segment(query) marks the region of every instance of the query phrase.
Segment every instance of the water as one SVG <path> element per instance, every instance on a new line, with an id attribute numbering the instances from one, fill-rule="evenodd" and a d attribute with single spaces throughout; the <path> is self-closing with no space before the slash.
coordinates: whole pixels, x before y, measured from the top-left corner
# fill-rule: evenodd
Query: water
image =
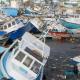
<path id="1" fill-rule="evenodd" d="M 76 79 L 75 75 L 69 75 L 66 77 L 64 73 L 66 69 L 67 70 L 71 68 L 71 67 L 68 63 L 71 57 L 72 58 L 76 56 L 80 55 L 80 48 L 79 43 L 75 43 L 65 42 L 60 42 L 56 41 L 48 40 L 47 44 L 51 47 L 51 51 L 50 56 L 46 65 L 45 68 L 44 74 L 46 75 L 46 80 L 76 80 Z"/>

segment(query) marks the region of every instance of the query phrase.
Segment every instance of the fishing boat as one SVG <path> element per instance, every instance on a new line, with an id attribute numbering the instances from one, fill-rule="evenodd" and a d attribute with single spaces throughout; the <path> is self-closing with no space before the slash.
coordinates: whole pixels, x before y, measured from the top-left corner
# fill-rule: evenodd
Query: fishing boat
<path id="1" fill-rule="evenodd" d="M 12 20 L 7 22 L 4 22 L 4 23 L 0 25 L 0 36 L 5 38 L 6 36 L 7 35 L 10 39 L 10 35 L 14 32 L 12 31 L 15 31 L 24 26 L 23 23 L 22 23 L 17 19 Z"/>
<path id="2" fill-rule="evenodd" d="M 16 18 L 17 19 L 12 19 L 12 20 L 2 24 L 0 27 L 0 36 L 4 37 L 5 38 L 7 34 L 8 38 L 9 39 L 14 40 L 21 37 L 26 31 L 30 31 L 33 27 L 34 26 L 29 26 L 26 21 L 25 25 L 20 19 Z"/>
<path id="3" fill-rule="evenodd" d="M 66 19 L 61 19 L 59 20 L 62 25 L 67 28 L 68 32 L 71 33 L 80 33 L 80 18 L 64 18 Z"/>
<path id="4" fill-rule="evenodd" d="M 50 51 L 50 47 L 48 46 L 44 43 L 38 39 L 28 32 L 26 32 L 23 36 L 21 40 L 17 40 L 6 50 L 2 56 L 1 61 L 1 65 L 0 69 L 1 67 L 1 72 L 4 78 L 5 76 L 7 79 L 14 80 L 42 80 L 43 74 L 44 66 L 46 63 L 49 56 Z"/>
<path id="5" fill-rule="evenodd" d="M 48 26 L 49 31 L 49 35 L 53 37 L 54 38 L 60 39 L 64 37 L 69 37 L 70 36 L 68 32 L 67 34 L 66 28 L 60 24 L 59 23 L 55 23 L 55 21 L 52 25 Z"/>
<path id="6" fill-rule="evenodd" d="M 42 28 L 44 24 L 44 23 L 41 19 L 37 18 L 32 18 L 34 19 L 30 19 L 27 25 L 27 26 L 34 27 L 29 31 L 33 33 L 38 33 L 42 32 Z"/>

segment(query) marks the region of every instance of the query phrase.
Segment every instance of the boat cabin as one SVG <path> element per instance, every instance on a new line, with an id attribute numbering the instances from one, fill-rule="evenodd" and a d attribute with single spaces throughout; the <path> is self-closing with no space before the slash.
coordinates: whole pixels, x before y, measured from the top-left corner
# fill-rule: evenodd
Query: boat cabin
<path id="1" fill-rule="evenodd" d="M 13 27 L 19 24 L 20 23 L 22 22 L 18 19 L 14 19 L 14 20 L 8 22 L 3 24 L 3 25 L 0 26 L 0 30 L 3 31 Z"/>
<path id="2" fill-rule="evenodd" d="M 35 53 L 30 49 L 27 47 L 26 46 L 25 50 L 20 50 L 22 49 L 17 50 L 16 54 L 13 56 L 12 62 L 13 66 L 21 70 L 19 71 L 21 72 L 25 75 L 23 76 L 29 78 L 27 79 L 32 79 L 32 80 L 36 78 L 37 78 L 38 75 L 40 71 L 43 66 L 42 60 L 40 60 L 44 58 L 40 56 Z M 39 59 L 39 57 L 40 57 L 40 58 Z M 14 69 L 15 69 L 15 68 L 14 67 Z M 20 74 L 20 73 L 19 72 L 19 74 Z"/>

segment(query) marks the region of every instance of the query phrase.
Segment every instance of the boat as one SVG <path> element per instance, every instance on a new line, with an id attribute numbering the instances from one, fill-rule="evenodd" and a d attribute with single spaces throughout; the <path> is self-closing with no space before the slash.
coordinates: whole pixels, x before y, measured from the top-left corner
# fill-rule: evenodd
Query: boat
<path id="1" fill-rule="evenodd" d="M 66 19 L 61 19 L 59 20 L 62 25 L 68 29 L 66 30 L 70 33 L 80 33 L 80 18 L 64 18 Z"/>
<path id="2" fill-rule="evenodd" d="M 54 23 L 48 26 L 49 32 L 48 34 L 54 38 L 60 39 L 65 37 L 69 37 L 70 36 L 68 32 L 67 34 L 66 28 L 59 23 L 52 22 Z"/>
<path id="3" fill-rule="evenodd" d="M 0 26 L 0 37 L 4 37 L 5 40 L 6 35 L 9 39 L 11 34 L 12 35 L 13 32 L 24 26 L 22 22 L 21 23 L 18 19 L 14 19 L 6 22 L 3 22 Z"/>
<path id="4" fill-rule="evenodd" d="M 72 76 L 76 73 L 73 71 L 77 70 L 79 75 L 80 73 L 80 56 L 78 56 L 71 58 L 68 62 L 68 66 L 69 70 L 65 70 L 65 75 L 68 76 L 68 75 L 71 76 L 72 74 Z"/>
<path id="5" fill-rule="evenodd" d="M 34 27 L 29 31 L 32 33 L 36 34 L 37 33 L 41 33 L 42 32 L 42 28 L 44 24 L 44 23 L 41 19 L 37 18 L 32 18 L 34 19 L 30 19 L 27 25 L 27 26 Z"/>
<path id="6" fill-rule="evenodd" d="M 26 32 L 23 36 L 21 40 L 18 40 L 14 41 L 14 42 L 4 53 L 1 58 L 1 64 L 0 69 L 3 76 L 4 77 L 11 80 L 42 80 L 44 67 L 46 63 L 50 53 L 50 47 L 45 44 L 45 43 L 41 41 L 37 38 L 28 32 Z M 1 77 L 2 79 L 2 76 Z"/>
<path id="7" fill-rule="evenodd" d="M 5 38 L 7 34 L 8 39 L 13 40 L 14 40 L 21 37 L 26 31 L 30 31 L 33 27 L 34 26 L 29 26 L 26 21 L 25 25 L 19 18 L 14 18 L 16 19 L 13 19 L 4 23 L 0 26 L 0 36 L 4 37 Z"/>

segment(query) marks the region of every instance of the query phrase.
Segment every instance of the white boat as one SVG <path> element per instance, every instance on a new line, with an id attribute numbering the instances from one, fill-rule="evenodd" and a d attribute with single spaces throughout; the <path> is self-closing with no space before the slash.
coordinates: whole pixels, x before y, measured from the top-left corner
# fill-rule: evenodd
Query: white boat
<path id="1" fill-rule="evenodd" d="M 80 18 L 76 18 L 74 17 L 72 18 L 65 18 L 64 20 L 71 23 L 80 24 Z"/>
<path id="2" fill-rule="evenodd" d="M 9 39 L 14 40 L 21 37 L 26 31 L 30 31 L 33 27 L 34 26 L 28 26 L 26 21 L 26 24 L 24 24 L 21 20 L 17 18 L 18 19 L 13 19 L 0 25 L 0 36 L 5 37 L 3 36 L 7 37 L 4 35 L 7 35 Z"/>
<path id="3" fill-rule="evenodd" d="M 21 40 L 16 40 L 4 53 L 1 59 L 1 71 L 3 75 L 3 77 L 5 77 L 12 80 L 14 79 L 15 80 L 42 80 L 43 75 L 44 65 L 45 65 L 48 58 L 49 57 L 50 49 L 47 45 L 35 37 L 31 34 L 27 32 L 23 35 L 23 36 Z"/>
<path id="4" fill-rule="evenodd" d="M 42 26 L 43 28 L 44 22 L 39 18 L 34 18 L 30 19 L 27 25 L 27 26 L 32 27 L 33 27 L 30 32 L 35 33 L 40 33 L 42 30 Z"/>
<path id="5" fill-rule="evenodd" d="M 65 27 L 66 27 L 68 32 L 71 33 L 80 33 L 80 18 L 66 18 L 64 19 L 60 19 L 60 23 Z"/>
<path id="6" fill-rule="evenodd" d="M 0 25 L 0 36 L 8 35 L 9 38 L 11 34 L 12 35 L 14 31 L 15 31 L 24 26 L 22 22 L 19 21 L 21 20 L 15 19 L 12 20 L 7 22 L 4 22 L 4 23 Z"/>

